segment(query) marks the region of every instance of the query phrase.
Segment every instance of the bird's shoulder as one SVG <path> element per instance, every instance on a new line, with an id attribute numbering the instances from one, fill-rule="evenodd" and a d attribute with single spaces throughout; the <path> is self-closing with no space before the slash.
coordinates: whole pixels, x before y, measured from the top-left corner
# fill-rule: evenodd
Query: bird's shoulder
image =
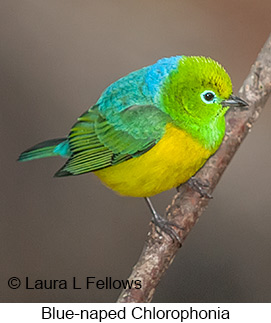
<path id="1" fill-rule="evenodd" d="M 134 105 L 155 105 L 159 108 L 159 94 L 164 82 L 172 71 L 178 68 L 178 63 L 182 56 L 175 56 L 167 58 L 163 58 L 157 61 L 155 64 L 147 66 L 132 72 L 114 82 L 105 89 L 96 103 L 103 114 L 110 114 L 112 110 L 120 112 Z"/>

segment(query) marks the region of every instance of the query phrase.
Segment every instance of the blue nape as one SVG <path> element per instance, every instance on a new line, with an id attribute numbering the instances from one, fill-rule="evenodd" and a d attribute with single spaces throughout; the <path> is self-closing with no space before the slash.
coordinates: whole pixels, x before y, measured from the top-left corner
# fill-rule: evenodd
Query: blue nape
<path id="1" fill-rule="evenodd" d="M 123 111 L 134 105 L 154 105 L 159 108 L 160 103 L 159 100 L 159 94 L 162 87 L 163 83 L 167 78 L 171 71 L 177 69 L 178 63 L 182 56 L 175 56 L 173 57 L 160 59 L 154 64 L 150 66 L 144 67 L 125 76 L 116 81 L 106 88 L 96 103 L 99 108 L 99 112 L 112 124 L 116 127 L 123 124 L 122 123 L 119 112 Z"/>
<path id="2" fill-rule="evenodd" d="M 159 91 L 164 81 L 172 70 L 177 69 L 179 61 L 182 57 L 183 56 L 172 56 L 174 57 L 167 58 L 163 58 L 159 60 L 154 64 L 150 66 L 145 79 L 146 82 L 149 90 L 153 97 L 157 96 L 156 95 Z"/>

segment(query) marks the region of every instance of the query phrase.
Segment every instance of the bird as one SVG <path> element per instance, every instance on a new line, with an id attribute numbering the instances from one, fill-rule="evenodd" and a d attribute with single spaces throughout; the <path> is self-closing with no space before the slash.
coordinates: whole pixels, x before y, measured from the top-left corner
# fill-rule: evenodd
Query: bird
<path id="1" fill-rule="evenodd" d="M 132 72 L 114 82 L 105 89 L 95 104 L 79 117 L 66 137 L 44 141 L 28 149 L 19 155 L 18 161 L 27 161 L 46 157 L 57 156 L 67 158 L 66 163 L 55 173 L 54 177 L 62 177 L 93 172 L 107 186 L 121 195 L 145 198 L 152 213 L 155 225 L 174 239 L 179 240 L 178 236 L 170 223 L 157 213 L 151 202 L 150 197 L 180 185 L 191 179 L 207 160 L 211 156 L 215 153 L 221 144 L 225 133 L 225 115 L 230 107 L 236 107 L 243 108 L 247 106 L 246 102 L 233 94 L 231 78 L 224 68 L 218 62 L 208 57 L 182 55 L 162 58 L 155 63 Z"/>

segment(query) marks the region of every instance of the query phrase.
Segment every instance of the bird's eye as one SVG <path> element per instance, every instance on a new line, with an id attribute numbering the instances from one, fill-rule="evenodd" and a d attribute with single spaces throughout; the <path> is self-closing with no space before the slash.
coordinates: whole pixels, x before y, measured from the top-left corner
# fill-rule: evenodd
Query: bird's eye
<path id="1" fill-rule="evenodd" d="M 205 92 L 201 93 L 201 98 L 203 102 L 207 104 L 214 103 L 215 101 L 216 96 L 214 92 L 209 90 L 207 91 L 203 91 Z"/>

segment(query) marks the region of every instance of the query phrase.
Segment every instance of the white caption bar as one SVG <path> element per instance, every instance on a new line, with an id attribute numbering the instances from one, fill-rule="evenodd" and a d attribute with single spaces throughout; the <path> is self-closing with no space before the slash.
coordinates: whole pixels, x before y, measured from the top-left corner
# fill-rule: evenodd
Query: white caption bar
<path id="1" fill-rule="evenodd" d="M 181 304 L 175 303 L 127 304 L 101 303 L 80 303 L 50 303 L 46 304 L 38 303 L 2 303 L 0 306 L 0 311 L 1 322 L 26 322 L 30 323 L 47 322 L 93 322 L 97 323 L 120 322 L 137 322 L 140 320 L 147 322 L 172 322 L 176 323 L 189 322 L 225 322 L 238 323 L 242 322 L 251 323 L 259 322 L 264 323 L 271 323 L 271 304 L 251 303 L 242 304 L 214 303 L 206 303 L 202 304 L 198 303 L 185 303 Z"/>

